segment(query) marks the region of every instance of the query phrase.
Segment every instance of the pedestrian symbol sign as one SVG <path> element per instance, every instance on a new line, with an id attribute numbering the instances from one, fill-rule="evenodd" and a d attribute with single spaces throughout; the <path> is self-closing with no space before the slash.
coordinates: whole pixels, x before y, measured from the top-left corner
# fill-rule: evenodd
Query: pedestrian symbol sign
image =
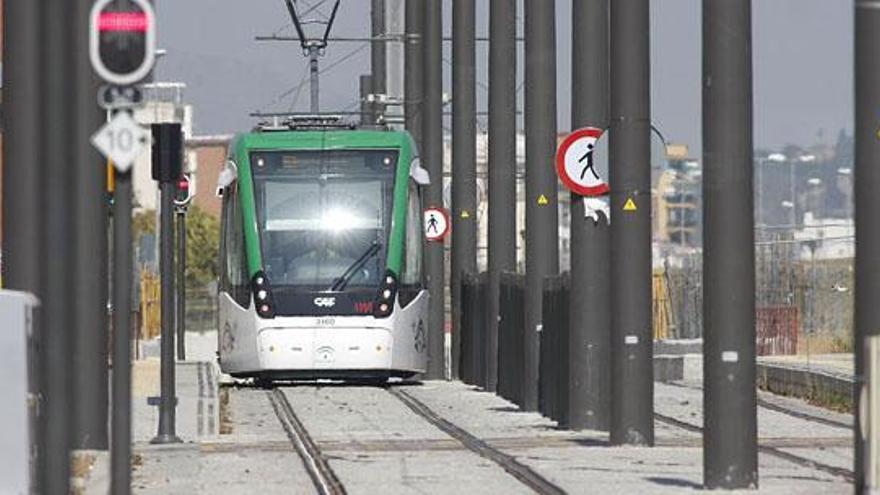
<path id="1" fill-rule="evenodd" d="M 636 211 L 637 207 L 633 199 L 632 198 L 628 198 L 623 208 L 624 211 Z"/>
<path id="2" fill-rule="evenodd" d="M 448 234 L 450 226 L 449 215 L 445 209 L 433 207 L 429 208 L 424 211 L 424 225 L 426 240 L 433 242 L 442 242 Z"/>
<path id="3" fill-rule="evenodd" d="M 596 145 L 603 132 L 600 128 L 586 127 L 572 132 L 559 146 L 556 157 L 556 167 L 558 176 L 565 186 L 573 192 L 585 196 L 601 196 L 609 193 L 609 188 L 594 166 L 596 161 L 595 152 Z"/>

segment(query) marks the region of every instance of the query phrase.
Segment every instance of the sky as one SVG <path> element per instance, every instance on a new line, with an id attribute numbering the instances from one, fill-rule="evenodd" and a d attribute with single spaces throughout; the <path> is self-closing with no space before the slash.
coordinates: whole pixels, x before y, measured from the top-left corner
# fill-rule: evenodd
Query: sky
<path id="1" fill-rule="evenodd" d="M 188 100 L 194 104 L 196 134 L 224 134 L 248 130 L 256 121 L 247 114 L 257 110 L 308 110 L 308 85 L 294 91 L 307 77 L 307 61 L 296 44 L 254 41 L 254 35 L 293 33 L 283 0 L 158 0 L 159 46 L 168 52 L 157 65 L 158 79 L 186 82 Z M 852 64 L 853 15 L 852 2 L 843 0 L 753 0 L 755 143 L 757 148 L 777 149 L 789 144 L 808 146 L 819 141 L 832 143 L 841 128 L 851 132 L 853 115 Z M 688 144 L 694 154 L 699 154 L 701 135 L 701 0 L 653 0 L 651 9 L 652 63 L 652 119 L 669 141 Z M 321 106 L 328 110 L 357 106 L 358 75 L 369 72 L 369 47 L 362 43 L 339 43 L 329 46 L 321 67 L 333 67 L 321 78 Z M 569 129 L 571 34 L 569 0 L 557 0 L 558 130 Z M 369 35 L 369 0 L 343 0 L 333 32 L 335 36 L 364 37 Z M 487 92 L 479 86 L 488 83 L 486 43 L 478 45 L 478 108 L 485 111 Z M 477 36 L 488 34 L 488 0 L 477 0 Z M 451 32 L 451 0 L 444 0 L 444 33 Z M 449 93 L 449 63 L 444 63 L 445 91 Z M 522 33 L 522 4 L 520 0 L 519 29 Z M 447 45 L 444 58 L 451 58 Z M 519 78 L 523 71 L 520 57 Z"/>

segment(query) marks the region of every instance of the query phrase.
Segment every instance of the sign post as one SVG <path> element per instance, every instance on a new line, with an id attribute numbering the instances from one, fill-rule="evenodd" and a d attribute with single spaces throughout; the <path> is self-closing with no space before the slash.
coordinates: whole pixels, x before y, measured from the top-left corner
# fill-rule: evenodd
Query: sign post
<path id="1" fill-rule="evenodd" d="M 177 197 L 173 200 L 175 208 L 177 226 L 176 230 L 177 234 L 177 293 L 176 305 L 177 311 L 176 322 L 177 344 L 177 359 L 186 360 L 185 342 L 186 280 L 186 218 L 188 207 L 192 201 L 195 193 L 195 183 L 194 176 L 189 173 L 182 173 L 177 186 Z"/>
<path id="2" fill-rule="evenodd" d="M 132 164 L 148 142 L 146 131 L 139 126 L 130 115 L 130 109 L 141 104 L 140 91 L 135 85 L 148 76 L 154 65 L 156 33 L 154 10 L 148 0 L 130 0 L 124 3 L 111 0 L 97 0 L 92 7 L 89 19 L 89 55 L 94 72 L 109 85 L 99 91 L 97 98 L 102 107 L 115 112 L 111 120 L 92 137 L 92 144 L 114 163 L 113 248 L 113 348 L 111 442 L 111 494 L 130 494 L 131 474 L 131 388 L 132 274 L 133 263 L 131 213 L 132 209 Z"/>

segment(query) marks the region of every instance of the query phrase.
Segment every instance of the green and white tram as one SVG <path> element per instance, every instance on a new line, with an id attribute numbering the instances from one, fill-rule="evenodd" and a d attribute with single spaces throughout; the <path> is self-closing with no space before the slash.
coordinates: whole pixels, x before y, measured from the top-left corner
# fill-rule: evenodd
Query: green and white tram
<path id="1" fill-rule="evenodd" d="M 413 141 L 407 132 L 317 126 L 292 122 L 284 126 L 264 127 L 236 136 L 231 145 L 227 164 L 220 176 L 217 192 L 222 196 L 221 271 L 219 290 L 218 355 L 221 369 L 235 377 L 253 377 L 260 381 L 287 379 L 380 379 L 406 377 L 426 370 L 428 296 L 422 268 L 423 241 L 420 187 L 430 182 L 427 172 L 420 166 Z"/>

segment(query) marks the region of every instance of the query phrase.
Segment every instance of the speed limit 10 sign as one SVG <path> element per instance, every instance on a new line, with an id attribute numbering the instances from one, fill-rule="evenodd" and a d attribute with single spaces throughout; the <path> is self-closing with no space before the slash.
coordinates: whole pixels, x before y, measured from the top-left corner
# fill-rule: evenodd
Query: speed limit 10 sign
<path id="1" fill-rule="evenodd" d="M 152 69 L 155 59 L 156 30 L 154 9 L 148 0 L 97 0 L 91 9 L 89 30 L 90 58 L 95 72 L 108 83 L 120 86 L 132 85 L 144 79 Z"/>
<path id="2" fill-rule="evenodd" d="M 150 137 L 147 131 L 140 126 L 131 116 L 128 112 L 123 111 L 118 113 L 91 137 L 92 144 L 106 157 L 110 160 L 119 172 L 124 173 L 130 170 L 133 163 L 150 142 Z"/>

